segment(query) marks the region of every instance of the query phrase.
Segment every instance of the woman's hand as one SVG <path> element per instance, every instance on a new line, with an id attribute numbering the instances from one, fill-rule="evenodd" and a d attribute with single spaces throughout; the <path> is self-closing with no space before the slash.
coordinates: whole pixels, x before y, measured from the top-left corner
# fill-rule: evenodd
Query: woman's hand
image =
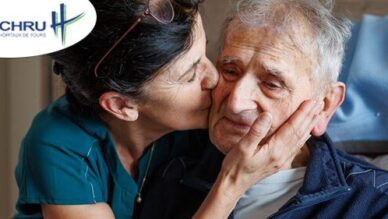
<path id="1" fill-rule="evenodd" d="M 274 134 L 263 143 L 259 145 L 268 134 L 271 124 L 271 115 L 268 113 L 262 113 L 255 122 L 247 135 L 242 138 L 239 143 L 232 148 L 226 155 L 222 165 L 222 168 L 214 185 L 207 197 L 193 218 L 227 218 L 241 196 L 249 188 L 258 181 L 285 168 L 290 168 L 293 160 L 308 139 L 313 128 L 317 123 L 323 104 L 315 101 L 305 101 L 299 108 Z"/>

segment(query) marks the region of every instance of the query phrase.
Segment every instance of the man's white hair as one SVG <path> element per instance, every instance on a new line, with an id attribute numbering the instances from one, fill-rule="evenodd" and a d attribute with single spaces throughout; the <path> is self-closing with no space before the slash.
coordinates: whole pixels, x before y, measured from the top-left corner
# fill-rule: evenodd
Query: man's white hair
<path id="1" fill-rule="evenodd" d="M 346 42 L 350 36 L 350 28 L 351 24 L 349 20 L 336 18 L 332 13 L 334 4 L 333 0 L 237 0 L 234 5 L 237 6 L 233 9 L 229 20 L 226 24 L 225 33 L 225 37 L 232 31 L 242 25 L 246 26 L 263 27 L 267 27 L 280 33 L 284 33 L 293 34 L 292 39 L 297 47 L 304 51 L 313 51 L 318 60 L 312 60 L 313 65 L 311 70 L 315 79 L 322 80 L 327 83 L 337 81 L 342 64 Z M 239 25 L 229 25 L 231 20 L 237 16 L 239 19 Z M 310 34 L 304 35 L 305 31 L 299 32 L 307 28 Z"/>

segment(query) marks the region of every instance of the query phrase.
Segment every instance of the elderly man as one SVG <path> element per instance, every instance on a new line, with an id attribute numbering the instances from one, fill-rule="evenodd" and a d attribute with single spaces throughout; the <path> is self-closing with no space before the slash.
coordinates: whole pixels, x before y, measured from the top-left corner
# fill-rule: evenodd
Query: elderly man
<path id="1" fill-rule="evenodd" d="M 345 85 L 337 80 L 344 51 L 345 42 L 349 35 L 349 24 L 333 17 L 331 13 L 331 2 L 326 0 L 324 5 L 318 0 L 243 0 L 238 2 L 237 9 L 226 27 L 224 43 L 217 62 L 220 80 L 213 94 L 213 104 L 210 116 L 209 132 L 211 141 L 219 151 L 212 148 L 207 148 L 201 156 L 179 158 L 167 164 L 153 182 L 140 212 L 141 218 L 190 218 L 199 206 L 217 175 L 223 157 L 220 151 L 225 154 L 245 136 L 258 116 L 264 112 L 270 112 L 272 116 L 272 125 L 266 136 L 270 137 L 287 120 L 303 101 L 310 99 L 323 100 L 324 104 L 318 123 L 311 133 L 313 137 L 306 143 L 289 167 L 254 184 L 241 198 L 230 217 L 238 218 L 388 218 L 388 176 L 387 172 L 335 149 L 329 138 L 325 133 L 328 122 L 344 99 Z"/>

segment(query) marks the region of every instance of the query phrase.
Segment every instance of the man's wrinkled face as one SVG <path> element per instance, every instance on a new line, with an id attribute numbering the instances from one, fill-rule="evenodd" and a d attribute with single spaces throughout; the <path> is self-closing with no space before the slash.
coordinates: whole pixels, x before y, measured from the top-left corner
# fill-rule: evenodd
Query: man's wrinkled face
<path id="1" fill-rule="evenodd" d="M 286 121 L 302 102 L 313 97 L 315 85 L 314 86 L 311 70 L 311 57 L 307 57 L 293 42 L 292 37 L 286 34 L 281 34 L 264 27 L 244 27 L 236 31 L 228 31 L 224 46 L 218 58 L 217 67 L 220 74 L 219 82 L 213 93 L 213 104 L 210 114 L 209 127 L 211 140 L 222 152 L 227 153 L 248 131 L 260 113 L 267 111 L 272 114 L 272 124 L 268 137 L 272 134 Z"/>

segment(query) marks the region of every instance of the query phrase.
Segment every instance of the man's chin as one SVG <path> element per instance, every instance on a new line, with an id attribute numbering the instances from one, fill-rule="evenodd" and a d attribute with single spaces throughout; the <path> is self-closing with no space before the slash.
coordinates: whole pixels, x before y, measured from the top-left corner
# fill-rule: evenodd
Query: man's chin
<path id="1" fill-rule="evenodd" d="M 214 138 L 213 139 L 211 135 L 210 138 L 210 139 L 215 146 L 216 146 L 218 150 L 224 154 L 226 154 L 235 146 L 240 142 L 241 138 L 240 136 L 226 136 L 228 137 L 222 136 L 214 136 Z"/>
<path id="2" fill-rule="evenodd" d="M 226 133 L 222 134 L 218 132 L 214 132 L 210 131 L 210 134 L 209 134 L 211 142 L 216 146 L 218 150 L 222 152 L 223 154 L 227 154 L 233 147 L 237 146 L 243 137 L 241 134 L 236 134 Z M 264 144 L 271 136 L 272 135 L 267 135 L 266 137 L 262 139 L 259 143 L 259 145 Z"/>
<path id="3" fill-rule="evenodd" d="M 233 147 L 239 143 L 242 138 L 242 137 L 246 135 L 245 131 L 233 129 L 233 127 L 224 126 L 225 121 L 220 119 L 217 123 L 209 128 L 209 134 L 211 142 L 218 148 L 218 150 L 225 154 L 229 152 Z"/>

